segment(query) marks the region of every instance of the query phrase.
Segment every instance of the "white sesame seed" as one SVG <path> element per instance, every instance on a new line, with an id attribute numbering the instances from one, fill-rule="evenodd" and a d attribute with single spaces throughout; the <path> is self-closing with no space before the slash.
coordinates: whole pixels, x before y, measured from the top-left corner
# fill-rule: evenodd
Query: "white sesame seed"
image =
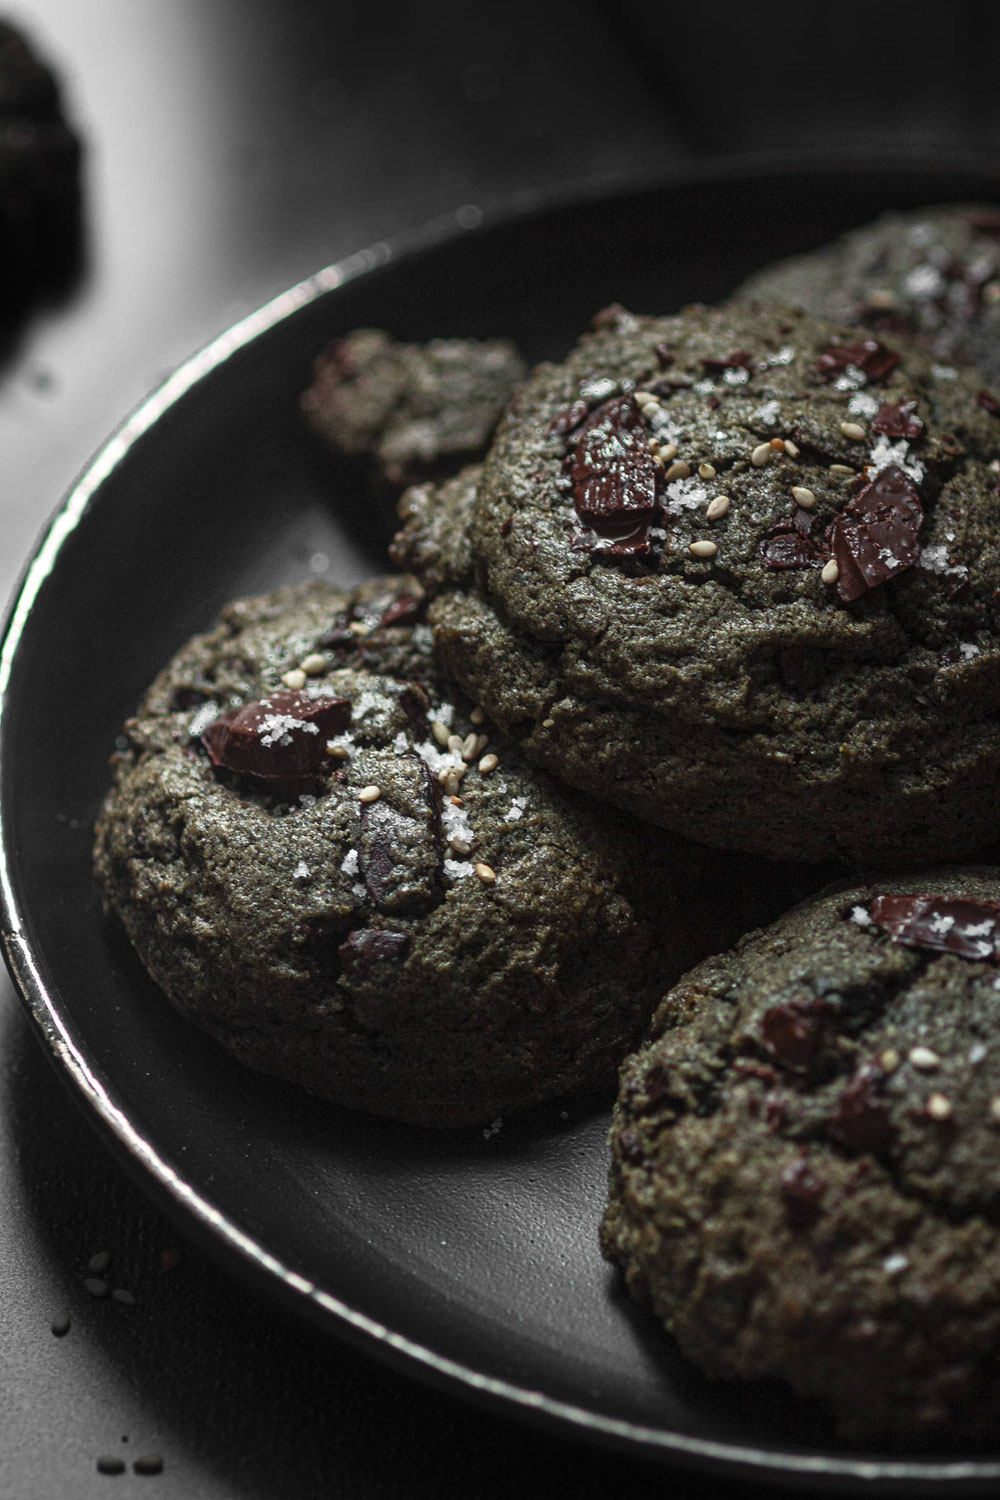
<path id="1" fill-rule="evenodd" d="M 479 862 L 475 866 L 475 872 L 480 881 L 485 884 L 492 884 L 496 882 L 497 878 L 496 874 L 491 867 L 484 863 Z"/>
<path id="2" fill-rule="evenodd" d="M 842 435 L 852 441 L 863 441 L 866 437 L 866 430 L 864 426 L 858 423 L 844 421 L 839 424 Z"/>
<path id="3" fill-rule="evenodd" d="M 364 787 L 359 791 L 358 796 L 359 801 L 363 803 L 372 803 L 380 798 L 381 790 L 379 786 L 373 784 Z"/>
<path id="4" fill-rule="evenodd" d="M 665 476 L 666 481 L 672 481 L 683 478 L 689 477 L 691 473 L 690 465 L 684 461 L 678 461 L 671 464 L 667 470 Z"/>
<path id="5" fill-rule="evenodd" d="M 348 628 L 351 632 L 358 636 L 363 636 L 368 634 L 368 629 L 361 621 L 354 621 L 349 623 Z"/>
<path id="6" fill-rule="evenodd" d="M 456 834 L 451 836 L 448 841 L 450 847 L 456 853 L 464 855 L 470 853 L 472 848 L 472 843 L 466 838 Z"/>
<path id="7" fill-rule="evenodd" d="M 319 675 L 327 669 L 327 657 L 320 653 L 310 653 L 300 662 L 300 669 L 308 675 Z"/>
<path id="8" fill-rule="evenodd" d="M 838 463 L 834 463 L 829 466 L 829 472 L 833 474 L 838 474 L 854 476 L 856 471 L 849 466 Z"/>
<path id="9" fill-rule="evenodd" d="M 555 723 L 555 719 L 548 717 L 542 721 L 542 727 L 548 729 L 554 728 Z"/>
<path id="10" fill-rule="evenodd" d="M 477 738 L 474 753 L 474 758 L 480 756 L 487 746 L 489 742 L 489 736 L 486 734 L 480 734 Z"/>
<path id="11" fill-rule="evenodd" d="M 811 489 L 801 486 L 793 486 L 791 490 L 792 496 L 800 507 L 807 509 L 813 508 L 816 503 L 816 495 Z"/>
<path id="12" fill-rule="evenodd" d="M 708 559 L 716 555 L 718 551 L 718 545 L 713 541 L 705 539 L 692 541 L 689 545 L 689 550 L 692 555 L 700 559 Z"/>
<path id="13" fill-rule="evenodd" d="M 461 754 L 464 742 L 464 738 L 456 734 L 450 734 L 447 741 L 447 749 L 453 753 Z"/>
<path id="14" fill-rule="evenodd" d="M 285 686 L 292 690 L 299 690 L 304 687 L 306 680 L 306 675 L 304 671 L 297 668 L 288 671 L 283 674 L 281 679 Z"/>
<path id="15" fill-rule="evenodd" d="M 491 753 L 482 757 L 478 764 L 478 769 L 481 774 L 485 775 L 495 769 L 498 764 L 498 758 L 495 753 Z"/>
<path id="16" fill-rule="evenodd" d="M 839 568 L 835 559 L 830 559 L 824 566 L 821 572 L 821 581 L 825 584 L 830 585 L 837 582 L 839 575 Z"/>
<path id="17" fill-rule="evenodd" d="M 886 1049 L 879 1056 L 879 1064 L 884 1073 L 891 1073 L 897 1069 L 901 1060 L 898 1052 L 894 1049 Z"/>
<path id="18" fill-rule="evenodd" d="M 476 706 L 471 709 L 469 716 L 470 722 L 475 725 L 481 725 L 485 720 L 485 713 L 481 707 Z"/>
<path id="19" fill-rule="evenodd" d="M 790 456 L 794 458 L 799 456 L 800 450 L 798 446 L 793 440 L 786 438 L 784 441 L 785 452 Z"/>
<path id="20" fill-rule="evenodd" d="M 926 1112 L 929 1117 L 935 1120 L 942 1121 L 951 1117 L 953 1110 L 950 1100 L 943 1094 L 939 1092 L 934 1092 L 929 1096 L 926 1106 Z"/>
<path id="21" fill-rule="evenodd" d="M 456 771 L 452 770 L 445 773 L 443 782 L 446 793 L 450 796 L 457 796 L 460 781 L 460 777 Z"/>
<path id="22" fill-rule="evenodd" d="M 774 452 L 769 442 L 758 444 L 753 450 L 750 455 L 750 460 L 753 465 L 759 467 L 764 466 L 770 462 Z"/>
<path id="23" fill-rule="evenodd" d="M 659 405 L 659 399 L 653 392 L 645 390 L 636 390 L 634 393 L 634 399 L 641 405 Z"/>
<path id="24" fill-rule="evenodd" d="M 479 736 L 473 731 L 461 742 L 461 753 L 464 760 L 470 761 L 476 756 Z"/>
<path id="25" fill-rule="evenodd" d="M 670 442 L 665 444 L 661 444 L 659 450 L 659 455 L 663 460 L 668 461 L 674 458 L 678 450 L 678 445 L 674 442 Z"/>
<path id="26" fill-rule="evenodd" d="M 938 1054 L 928 1047 L 922 1046 L 914 1046 L 907 1054 L 908 1061 L 914 1067 L 922 1071 L 933 1071 L 940 1065 L 940 1058 Z"/>
<path id="27" fill-rule="evenodd" d="M 705 512 L 707 520 L 713 520 L 718 519 L 725 515 L 730 507 L 731 501 L 729 495 L 720 495 L 713 498 L 708 505 Z"/>
<path id="28" fill-rule="evenodd" d="M 450 735 L 450 730 L 444 723 L 439 720 L 434 720 L 431 724 L 431 729 L 434 740 L 443 748 L 447 746 Z"/>
<path id="29" fill-rule="evenodd" d="M 706 462 L 699 465 L 698 470 L 698 475 L 703 479 L 708 480 L 716 477 L 717 472 L 715 468 L 712 464 Z"/>
<path id="30" fill-rule="evenodd" d="M 328 752 L 333 758 L 342 760 L 350 758 L 350 752 L 346 746 L 338 745 L 327 742 L 327 748 Z"/>

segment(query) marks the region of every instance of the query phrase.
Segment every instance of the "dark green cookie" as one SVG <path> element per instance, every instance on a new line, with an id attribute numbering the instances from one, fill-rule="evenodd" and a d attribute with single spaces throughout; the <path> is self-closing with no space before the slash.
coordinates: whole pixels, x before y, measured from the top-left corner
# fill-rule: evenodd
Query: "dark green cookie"
<path id="1" fill-rule="evenodd" d="M 940 360 L 975 365 L 989 384 L 1000 385 L 1000 208 L 987 205 L 951 205 L 886 215 L 827 246 L 768 268 L 749 278 L 736 292 L 737 299 L 795 305 L 821 317 L 916 339 Z"/>
<path id="2" fill-rule="evenodd" d="M 818 898 L 690 972 L 665 999 L 653 1022 L 653 1039 L 623 1066 L 613 1127 L 610 1199 L 602 1230 L 604 1254 L 622 1267 L 630 1292 L 661 1319 L 687 1355 L 714 1377 L 778 1377 L 828 1405 L 848 1437 L 900 1441 L 959 1434 L 995 1440 L 1000 1405 L 1000 871 L 949 869 L 892 876 Z"/>
<path id="3" fill-rule="evenodd" d="M 369 457 L 375 477 L 396 491 L 411 483 L 444 476 L 483 455 L 512 390 L 525 373 L 524 363 L 510 342 L 437 339 L 422 345 L 398 344 L 382 331 L 362 329 L 330 344 L 315 362 L 313 381 L 301 399 L 304 413 L 317 434 L 338 452 Z"/>
<path id="4" fill-rule="evenodd" d="M 708 947 L 703 886 L 689 913 L 684 904 L 688 852 L 679 842 L 603 808 L 592 809 L 525 764 L 515 748 L 437 678 L 413 580 L 370 583 L 351 597 L 315 583 L 232 605 L 216 630 L 189 643 L 157 679 L 125 731 L 128 748 L 114 758 L 114 786 L 98 822 L 96 876 L 147 968 L 180 1010 L 252 1067 L 282 1076 L 348 1106 L 430 1126 L 472 1125 L 582 1086 L 611 1085 L 619 1060 L 642 1034 L 663 987 Z"/>
<path id="5" fill-rule="evenodd" d="M 790 312 L 740 305 L 656 319 L 609 309 L 561 366 L 542 366 L 516 394 L 481 472 L 453 482 L 440 499 L 407 500 L 396 555 L 436 593 L 430 617 L 442 666 L 543 766 L 573 785 L 704 843 L 786 859 L 904 862 L 966 856 L 997 831 L 994 787 L 999 776 L 1000 418 L 959 374 L 943 372 L 919 350 Z"/>

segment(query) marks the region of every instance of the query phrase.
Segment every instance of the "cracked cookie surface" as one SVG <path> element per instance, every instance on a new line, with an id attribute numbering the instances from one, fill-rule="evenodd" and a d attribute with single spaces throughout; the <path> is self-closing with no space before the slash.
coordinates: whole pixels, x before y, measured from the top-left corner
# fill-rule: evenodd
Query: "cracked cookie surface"
<path id="1" fill-rule="evenodd" d="M 418 588 L 411 578 L 367 583 L 350 595 L 316 582 L 233 604 L 217 629 L 188 643 L 155 681 L 125 732 L 127 747 L 114 757 L 114 787 L 98 820 L 96 875 L 149 972 L 179 1008 L 250 1066 L 282 1076 L 348 1106 L 430 1126 L 470 1125 L 582 1086 L 613 1086 L 615 1066 L 642 1034 L 664 986 L 710 945 L 690 938 L 682 843 L 601 808 L 594 810 L 525 763 L 516 748 L 442 682 L 432 661 Z"/>
<path id="2" fill-rule="evenodd" d="M 622 1267 L 630 1292 L 666 1324 L 684 1352 L 713 1376 L 778 1377 L 829 1406 L 848 1437 L 891 1441 L 954 1434 L 995 1437 L 1000 1359 L 1000 1047 L 997 1031 L 1000 871 L 951 869 L 894 875 L 822 896 L 694 969 L 666 997 L 654 1020 L 651 1040 L 623 1066 L 611 1138 L 613 1162 L 602 1239 L 605 1256 Z"/>
<path id="3" fill-rule="evenodd" d="M 455 482 L 440 503 L 464 538 L 444 547 L 430 501 L 405 505 L 397 556 L 424 573 L 435 597 L 430 613 L 441 663 L 537 763 L 573 785 L 696 840 L 776 858 L 896 863 L 967 856 L 996 833 L 995 808 L 982 790 L 1000 775 L 1000 653 L 997 637 L 1000 562 L 1000 418 L 968 382 L 909 346 L 771 307 L 735 306 L 652 319 L 609 308 L 562 366 L 542 366 L 515 395 L 482 470 Z"/>

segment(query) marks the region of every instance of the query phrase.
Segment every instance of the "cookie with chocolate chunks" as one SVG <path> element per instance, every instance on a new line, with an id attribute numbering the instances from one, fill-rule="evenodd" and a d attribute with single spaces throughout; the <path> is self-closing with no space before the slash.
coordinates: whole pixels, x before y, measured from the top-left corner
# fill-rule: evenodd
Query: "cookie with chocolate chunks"
<path id="1" fill-rule="evenodd" d="M 114 757 L 114 786 L 97 823 L 96 877 L 148 970 L 178 1008 L 251 1067 L 281 1076 L 344 1105 L 432 1127 L 477 1124 L 583 1086 L 612 1088 L 616 1063 L 639 1039 L 665 985 L 711 945 L 704 918 L 714 880 L 695 883 L 696 853 L 675 840 L 568 793 L 537 770 L 437 674 L 417 582 L 406 577 L 371 582 L 349 595 L 317 582 L 232 604 L 217 629 L 188 643 L 155 681 L 125 731 L 126 747 Z M 745 920 L 734 903 L 718 896 L 722 923 Z"/>
<path id="2" fill-rule="evenodd" d="M 439 492 L 406 499 L 396 557 L 424 578 L 440 663 L 540 765 L 582 790 L 705 844 L 785 859 L 891 863 L 968 857 L 996 834 L 999 814 L 988 789 L 1000 775 L 1000 421 L 980 398 L 979 385 L 898 340 L 825 323 L 798 312 L 735 305 L 654 319 L 610 308 L 561 365 L 541 366 L 516 394 L 486 462 Z"/>
<path id="3" fill-rule="evenodd" d="M 525 373 L 525 365 L 513 345 L 503 340 L 434 339 L 423 345 L 398 343 L 381 330 L 361 329 L 331 343 L 315 362 L 312 382 L 301 398 L 302 409 L 313 430 L 335 451 L 366 457 L 378 482 L 397 492 L 407 485 L 448 475 L 483 456 L 513 388 Z"/>
<path id="4" fill-rule="evenodd" d="M 888 214 L 829 245 L 769 267 L 750 277 L 734 294 L 738 299 L 792 305 L 828 319 L 916 340 L 939 360 L 977 366 L 986 382 L 1000 386 L 1000 208 L 994 205 L 950 205 Z"/>
<path id="5" fill-rule="evenodd" d="M 892 1444 L 976 1438 L 994 1442 L 1000 1415 L 1000 1177 L 996 1168 L 1000 1149 L 1000 870 L 952 868 L 898 873 L 818 897 L 691 971 L 666 997 L 653 1022 L 652 1039 L 623 1066 L 611 1137 L 610 1193 L 602 1231 L 603 1254 L 621 1268 L 630 1293 L 667 1327 L 684 1353 L 714 1377 L 779 1377 L 826 1406 L 847 1438 Z"/>

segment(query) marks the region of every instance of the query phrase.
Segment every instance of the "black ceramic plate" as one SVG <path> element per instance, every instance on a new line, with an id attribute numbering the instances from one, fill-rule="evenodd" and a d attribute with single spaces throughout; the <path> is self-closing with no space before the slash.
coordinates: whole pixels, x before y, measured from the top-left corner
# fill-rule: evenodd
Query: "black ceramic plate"
<path id="1" fill-rule="evenodd" d="M 243 1273 L 334 1333 L 356 1338 L 419 1373 L 507 1410 L 638 1451 L 772 1480 L 912 1492 L 996 1490 L 1000 1454 L 900 1457 L 846 1451 L 818 1416 L 777 1388 L 737 1388 L 705 1382 L 623 1298 L 596 1250 L 605 1173 L 606 1112 L 574 1102 L 483 1132 L 441 1136 L 336 1112 L 291 1089 L 251 1075 L 175 1016 L 101 912 L 90 878 L 91 825 L 108 780 L 107 759 L 119 727 L 157 667 L 230 598 L 323 571 L 342 582 L 382 569 L 390 520 L 360 501 L 352 478 L 323 462 L 300 421 L 296 399 L 325 340 L 358 324 L 385 326 L 401 337 L 510 334 L 535 358 L 562 353 L 595 310 L 615 299 L 639 310 L 669 311 L 693 299 L 715 300 L 767 259 L 811 246 L 891 205 L 1000 196 L 1000 175 L 966 169 L 853 166 L 843 169 L 711 170 L 634 192 L 596 197 L 493 223 L 469 209 L 397 246 L 379 247 L 294 288 L 186 364 L 108 443 L 57 514 L 13 605 L 0 664 L 3 922 L 9 966 L 45 1043 L 115 1147 L 162 1204 Z"/>

